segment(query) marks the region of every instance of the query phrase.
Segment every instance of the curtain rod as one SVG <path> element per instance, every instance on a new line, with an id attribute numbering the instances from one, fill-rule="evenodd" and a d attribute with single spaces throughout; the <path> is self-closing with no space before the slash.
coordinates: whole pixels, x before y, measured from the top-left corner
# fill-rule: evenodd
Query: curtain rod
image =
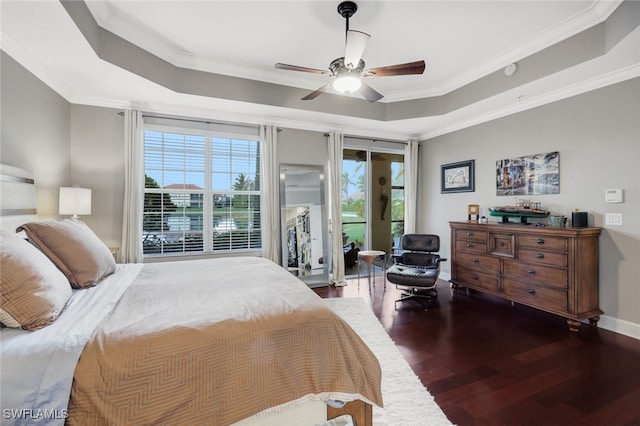
<path id="1" fill-rule="evenodd" d="M 172 120 L 180 121 L 201 123 L 208 124 L 231 125 L 240 127 L 255 128 L 261 127 L 257 125 L 252 125 L 241 123 L 223 122 L 217 121 L 203 120 L 183 118 L 169 117 L 149 115 L 142 114 L 142 118 L 154 118 Z"/>
<path id="2" fill-rule="evenodd" d="M 384 142 L 400 144 L 406 145 L 406 141 L 395 140 L 387 139 L 374 138 L 370 138 L 359 136 L 348 135 L 344 135 L 344 138 L 357 139 L 362 140 L 366 140 L 374 142 Z M 324 136 L 327 137 L 329 136 L 329 133 L 324 133 Z"/>
<path id="3" fill-rule="evenodd" d="M 254 128 L 259 128 L 259 125 L 251 125 L 242 123 L 224 122 L 207 120 L 195 119 L 183 118 L 175 117 L 161 116 L 146 114 L 142 114 L 142 118 L 156 118 L 161 119 L 181 121 L 199 123 L 209 124 L 230 125 L 241 127 Z M 123 117 L 125 112 L 121 111 L 116 114 Z M 280 131 L 280 129 L 277 130 Z"/>

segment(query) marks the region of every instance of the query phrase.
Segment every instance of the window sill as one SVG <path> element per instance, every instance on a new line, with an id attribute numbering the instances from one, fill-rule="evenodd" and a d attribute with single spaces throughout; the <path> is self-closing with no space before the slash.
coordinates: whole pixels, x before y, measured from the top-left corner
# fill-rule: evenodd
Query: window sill
<path id="1" fill-rule="evenodd" d="M 186 260 L 211 259 L 214 258 L 242 257 L 247 256 L 258 257 L 262 257 L 262 250 L 236 250 L 232 251 L 228 251 L 211 253 L 199 253 L 177 254 L 152 254 L 144 256 L 143 263 L 155 263 L 170 262 Z"/>

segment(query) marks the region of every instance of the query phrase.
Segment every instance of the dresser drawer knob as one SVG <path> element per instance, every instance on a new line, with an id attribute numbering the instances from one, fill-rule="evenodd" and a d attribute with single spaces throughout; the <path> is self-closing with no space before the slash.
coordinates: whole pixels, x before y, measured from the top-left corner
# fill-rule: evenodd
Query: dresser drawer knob
<path id="1" fill-rule="evenodd" d="M 536 293 L 535 289 L 531 288 L 529 288 L 528 291 L 529 294 L 534 295 Z"/>
<path id="2" fill-rule="evenodd" d="M 473 248 L 473 244 L 469 243 L 467 244 L 467 248 Z"/>
<path id="3" fill-rule="evenodd" d="M 472 262 L 477 264 L 478 262 L 479 264 L 479 260 L 477 258 L 473 258 L 472 261 Z"/>
<path id="4" fill-rule="evenodd" d="M 536 257 L 539 259 L 544 259 L 544 257 L 545 257 L 543 253 L 537 253 Z"/>
<path id="5" fill-rule="evenodd" d="M 537 240 L 537 244 L 541 245 L 544 244 L 544 239 L 541 238 Z"/>
<path id="6" fill-rule="evenodd" d="M 472 278 L 475 280 L 478 280 L 479 278 L 480 277 L 476 274 L 472 274 Z"/>
<path id="7" fill-rule="evenodd" d="M 528 272 L 529 275 L 535 275 L 535 273 L 536 273 L 534 269 L 529 269 Z"/>
<path id="8" fill-rule="evenodd" d="M 466 236 L 467 235 L 469 237 L 473 236 L 473 232 L 467 232 Z"/>

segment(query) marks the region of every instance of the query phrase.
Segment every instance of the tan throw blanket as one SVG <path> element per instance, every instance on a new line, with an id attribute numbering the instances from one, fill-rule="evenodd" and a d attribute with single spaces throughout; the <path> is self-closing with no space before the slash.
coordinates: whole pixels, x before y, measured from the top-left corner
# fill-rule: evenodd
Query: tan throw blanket
<path id="1" fill-rule="evenodd" d="M 382 407 L 380 366 L 374 355 L 353 330 L 327 307 L 313 291 L 279 266 L 263 258 L 244 257 L 154 264 L 147 264 L 108 317 L 102 322 L 85 348 L 75 371 L 70 403 L 68 425 L 124 424 L 227 425 L 270 408 L 297 401 L 312 399 L 362 400 Z"/>

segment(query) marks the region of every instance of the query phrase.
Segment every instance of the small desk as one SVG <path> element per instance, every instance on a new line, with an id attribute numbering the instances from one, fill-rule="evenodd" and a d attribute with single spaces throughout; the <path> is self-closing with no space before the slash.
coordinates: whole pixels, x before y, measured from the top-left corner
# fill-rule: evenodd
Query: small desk
<path id="1" fill-rule="evenodd" d="M 386 267 L 386 252 L 379 250 L 365 250 L 358 252 L 358 259 L 363 261 L 367 263 L 368 271 L 368 275 L 369 289 L 371 292 L 371 266 L 375 263 L 378 258 L 382 257 L 383 279 Z M 358 286 L 360 279 L 360 270 L 358 267 Z M 374 275 L 373 283 L 375 288 L 375 273 Z M 386 277 L 385 279 L 385 289 L 386 287 Z"/>

